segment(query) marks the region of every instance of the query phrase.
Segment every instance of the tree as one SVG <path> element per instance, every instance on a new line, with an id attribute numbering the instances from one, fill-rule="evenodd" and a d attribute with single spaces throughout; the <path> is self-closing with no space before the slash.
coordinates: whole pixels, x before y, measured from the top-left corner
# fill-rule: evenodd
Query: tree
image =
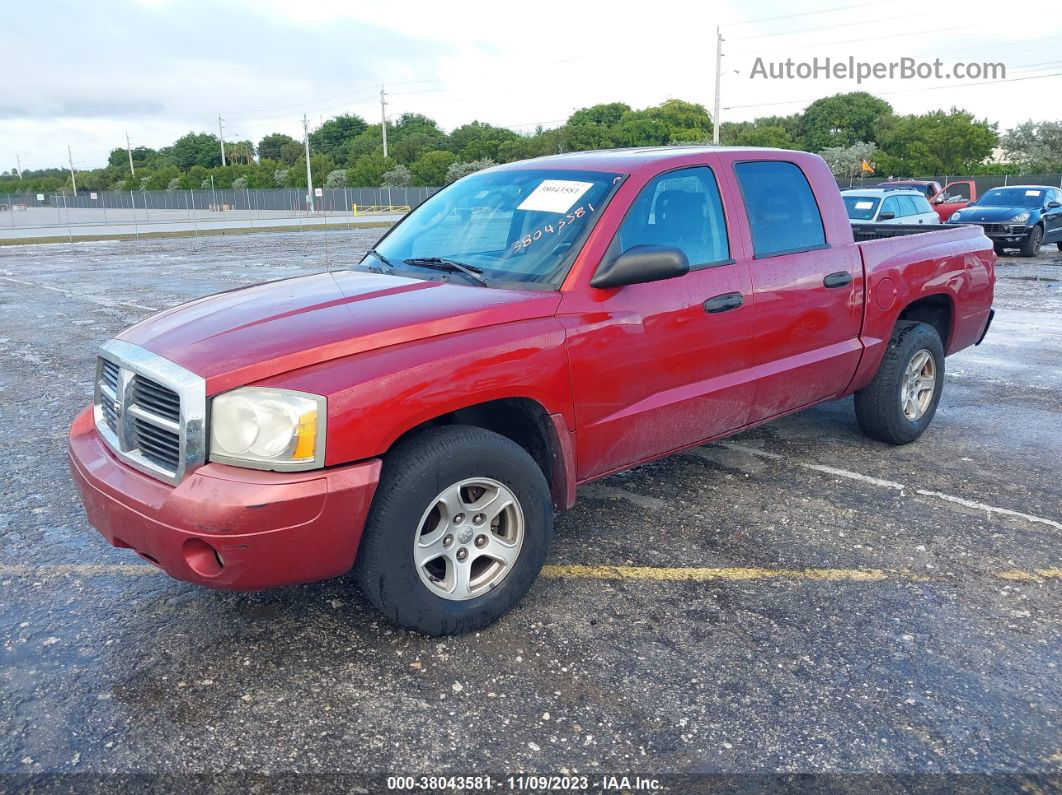
<path id="1" fill-rule="evenodd" d="M 347 179 L 346 170 L 342 169 L 336 169 L 328 173 L 324 183 L 324 188 L 343 188 L 347 187 L 346 180 Z"/>
<path id="2" fill-rule="evenodd" d="M 389 127 L 389 154 L 399 162 L 405 164 L 413 163 L 422 153 L 444 149 L 447 143 L 446 134 L 440 129 L 435 121 L 421 114 L 405 113 L 400 116 L 394 124 Z"/>
<path id="3" fill-rule="evenodd" d="M 260 159 L 270 159 L 282 162 L 287 162 L 282 154 L 285 145 L 293 146 L 299 150 L 303 147 L 300 143 L 290 136 L 282 133 L 272 133 L 263 137 L 260 141 L 257 148 L 258 154 Z M 292 161 L 297 158 L 298 154 L 296 154 Z"/>
<path id="4" fill-rule="evenodd" d="M 231 187 L 237 190 L 245 190 L 249 188 L 248 179 L 246 176 L 242 176 L 233 180 Z"/>
<path id="5" fill-rule="evenodd" d="M 497 160 L 499 147 L 504 143 L 518 139 L 518 134 L 509 129 L 475 121 L 453 129 L 449 137 L 449 148 L 456 156 L 465 161 L 487 158 Z"/>
<path id="6" fill-rule="evenodd" d="M 1062 171 L 1062 122 L 1046 121 L 1037 123 L 1030 120 L 1015 127 L 1001 137 L 1000 143 L 1008 158 L 1027 173 L 1036 171 L 1047 172 Z"/>
<path id="7" fill-rule="evenodd" d="M 794 149 L 799 148 L 793 137 L 787 129 L 780 125 L 760 123 L 760 119 L 750 122 L 724 123 L 720 132 L 720 140 L 724 145 L 770 147 L 788 149 Z"/>
<path id="8" fill-rule="evenodd" d="M 160 153 L 170 156 L 178 168 L 185 170 L 195 165 L 201 165 L 208 168 L 221 165 L 220 152 L 220 142 L 217 136 L 207 133 L 200 133 L 190 132 L 175 141 L 171 147 L 160 150 Z"/>
<path id="9" fill-rule="evenodd" d="M 876 144 L 868 142 L 857 142 L 848 147 L 828 147 L 822 150 L 820 154 L 830 168 L 835 177 L 846 178 L 852 178 L 858 176 L 862 173 L 862 165 L 865 160 L 869 164 L 874 162 L 876 151 Z"/>
<path id="10" fill-rule="evenodd" d="M 408 187 L 411 182 L 411 173 L 409 168 L 404 165 L 399 164 L 383 174 L 380 183 L 382 187 Z"/>
<path id="11" fill-rule="evenodd" d="M 468 162 L 456 162 L 450 165 L 446 174 L 446 183 L 449 184 L 468 175 L 484 169 L 497 165 L 493 160 L 479 160 Z"/>
<path id="12" fill-rule="evenodd" d="M 447 170 L 457 159 L 456 155 L 447 151 L 434 151 L 425 153 L 418 158 L 410 167 L 413 184 L 420 186 L 440 186 L 446 183 Z"/>
<path id="13" fill-rule="evenodd" d="M 953 108 L 950 112 L 936 111 L 926 114 L 895 117 L 884 130 L 879 141 L 883 154 L 879 161 L 887 173 L 901 175 L 933 175 L 966 174 L 976 170 L 992 153 L 999 140 L 995 123 L 975 119 L 970 113 Z"/>
<path id="14" fill-rule="evenodd" d="M 391 170 L 397 164 L 395 160 L 389 157 L 384 159 L 381 152 L 361 155 L 347 171 L 347 182 L 350 187 L 379 187 L 384 174 Z"/>
<path id="15" fill-rule="evenodd" d="M 817 152 L 828 147 L 845 147 L 860 141 L 880 143 L 879 136 L 884 126 L 894 114 L 890 104 L 866 92 L 851 92 L 826 97 L 812 102 L 803 113 L 797 129 L 797 137 L 802 147 L 810 151 Z"/>
<path id="16" fill-rule="evenodd" d="M 289 169 L 287 168 L 277 168 L 274 172 L 274 186 L 279 188 L 286 186 Z"/>
<path id="17" fill-rule="evenodd" d="M 367 129 L 367 123 L 363 118 L 355 114 L 347 114 L 334 117 L 324 122 L 319 128 L 309 135 L 311 149 L 322 154 L 337 155 L 342 146 L 349 140 L 354 138 Z"/>

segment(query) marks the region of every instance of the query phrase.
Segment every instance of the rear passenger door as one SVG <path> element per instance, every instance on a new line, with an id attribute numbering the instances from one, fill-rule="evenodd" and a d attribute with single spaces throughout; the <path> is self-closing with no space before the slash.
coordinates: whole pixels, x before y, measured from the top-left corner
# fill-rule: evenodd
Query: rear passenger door
<path id="1" fill-rule="evenodd" d="M 901 197 L 893 195 L 888 197 L 883 201 L 881 210 L 879 214 L 879 222 L 893 224 L 902 222 L 903 209 L 900 200 Z"/>
<path id="2" fill-rule="evenodd" d="M 849 240 L 828 240 L 817 201 L 806 175 L 797 163 L 784 160 L 758 160 L 734 163 L 733 171 L 749 225 L 742 231 L 750 236 L 750 266 L 756 310 L 755 363 L 758 375 L 750 420 L 756 422 L 840 394 L 852 379 L 862 350 L 859 335 L 863 308 L 861 260 L 856 246 Z"/>

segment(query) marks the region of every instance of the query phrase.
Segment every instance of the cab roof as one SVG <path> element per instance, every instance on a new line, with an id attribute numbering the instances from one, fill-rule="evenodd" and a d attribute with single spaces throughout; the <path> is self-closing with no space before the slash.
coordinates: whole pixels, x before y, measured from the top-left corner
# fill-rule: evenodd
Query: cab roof
<path id="1" fill-rule="evenodd" d="M 661 167 L 673 160 L 677 166 L 687 162 L 691 156 L 709 153 L 777 153 L 789 159 L 808 157 L 807 153 L 791 150 L 761 147 L 707 146 L 682 146 L 636 147 L 574 152 L 540 157 L 497 166 L 499 170 L 507 168 L 553 168 L 571 170 L 606 171 L 631 173 L 645 166 Z"/>
<path id="2" fill-rule="evenodd" d="M 912 189 L 891 189 L 869 188 L 863 188 L 861 189 L 848 189 L 841 191 L 843 196 L 848 196 L 872 198 L 880 198 L 884 196 L 909 195 L 917 196 L 925 199 L 925 195 L 919 191 Z"/>

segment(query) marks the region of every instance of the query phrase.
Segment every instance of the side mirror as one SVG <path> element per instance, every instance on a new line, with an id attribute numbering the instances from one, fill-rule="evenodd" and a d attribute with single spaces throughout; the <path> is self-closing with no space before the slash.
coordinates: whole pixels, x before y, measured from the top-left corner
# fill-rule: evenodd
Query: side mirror
<path id="1" fill-rule="evenodd" d="M 896 217 L 895 213 L 891 212 L 883 212 L 878 216 L 878 220 L 881 221 L 891 220 Z"/>
<path id="2" fill-rule="evenodd" d="M 932 200 L 934 204 L 943 204 L 947 197 L 943 195 L 939 195 Z"/>
<path id="3" fill-rule="evenodd" d="M 689 272 L 689 262 L 684 252 L 675 247 L 658 245 L 638 245 L 630 248 L 611 261 L 599 267 L 591 281 L 591 287 L 604 289 L 662 280 L 684 275 Z"/>
<path id="4" fill-rule="evenodd" d="M 1055 201 L 1051 201 L 1046 205 L 1047 209 L 1056 209 L 1062 207 L 1062 203 Z"/>

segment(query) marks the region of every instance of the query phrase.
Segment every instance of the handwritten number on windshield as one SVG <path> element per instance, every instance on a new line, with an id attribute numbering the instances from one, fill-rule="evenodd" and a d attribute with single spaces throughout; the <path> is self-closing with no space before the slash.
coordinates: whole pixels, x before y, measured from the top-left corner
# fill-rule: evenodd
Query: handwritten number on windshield
<path id="1" fill-rule="evenodd" d="M 539 240 L 545 235 L 558 233 L 565 227 L 586 216 L 588 212 L 592 213 L 597 211 L 588 201 L 586 204 L 577 208 L 559 219 L 555 223 L 548 223 L 539 229 L 526 235 L 512 244 L 512 252 L 515 253 L 530 246 Z"/>

